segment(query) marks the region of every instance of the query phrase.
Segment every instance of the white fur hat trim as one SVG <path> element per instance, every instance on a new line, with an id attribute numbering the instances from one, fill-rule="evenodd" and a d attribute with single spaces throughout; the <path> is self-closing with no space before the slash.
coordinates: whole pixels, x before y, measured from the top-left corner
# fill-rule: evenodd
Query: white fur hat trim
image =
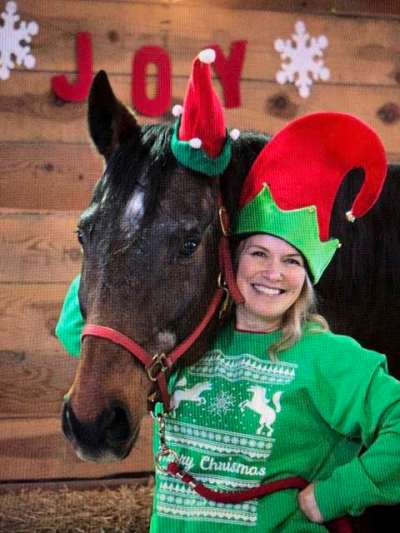
<path id="1" fill-rule="evenodd" d="M 213 63 L 215 61 L 216 57 L 216 53 L 214 49 L 210 48 L 201 51 L 198 55 L 199 60 L 204 63 L 209 64 Z"/>
<path id="2" fill-rule="evenodd" d="M 173 116 L 178 117 L 182 115 L 183 113 L 183 106 L 178 104 L 177 104 L 173 106 L 172 110 L 172 114 Z"/>
<path id="3" fill-rule="evenodd" d="M 231 130 L 229 134 L 231 139 L 234 141 L 238 139 L 240 136 L 240 130 L 236 128 L 235 128 Z"/>
<path id="4" fill-rule="evenodd" d="M 196 137 L 189 140 L 189 144 L 192 148 L 197 149 L 201 148 L 202 144 L 202 140 Z"/>

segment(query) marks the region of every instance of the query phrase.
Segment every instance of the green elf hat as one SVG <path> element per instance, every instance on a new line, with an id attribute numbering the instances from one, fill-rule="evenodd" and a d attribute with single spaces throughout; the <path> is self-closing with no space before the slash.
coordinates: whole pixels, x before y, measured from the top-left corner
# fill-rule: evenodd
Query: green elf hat
<path id="1" fill-rule="evenodd" d="M 232 154 L 231 139 L 236 140 L 240 134 L 239 130 L 233 129 L 228 136 L 225 125 L 222 105 L 212 85 L 210 64 L 215 61 L 216 55 L 214 49 L 206 49 L 199 53 L 193 63 L 191 76 L 189 80 L 183 106 L 177 105 L 172 109 L 173 116 L 179 117 L 175 125 L 173 136 L 171 142 L 171 148 L 177 160 L 183 165 L 196 171 L 212 176 L 222 174 L 229 164 Z"/>
<path id="2" fill-rule="evenodd" d="M 384 148 L 376 133 L 368 126 L 357 118 L 347 114 L 328 112 L 307 115 L 290 123 L 275 135 L 259 154 L 243 184 L 239 206 L 240 210 L 234 224 L 233 235 L 265 233 L 284 239 L 302 253 L 307 262 L 313 283 L 317 283 L 340 244 L 337 239 L 329 238 L 330 219 L 337 191 L 346 174 L 355 167 L 364 169 L 364 181 L 350 211 L 345 214 L 350 222 L 367 213 L 379 196 L 386 176 L 387 166 Z"/>

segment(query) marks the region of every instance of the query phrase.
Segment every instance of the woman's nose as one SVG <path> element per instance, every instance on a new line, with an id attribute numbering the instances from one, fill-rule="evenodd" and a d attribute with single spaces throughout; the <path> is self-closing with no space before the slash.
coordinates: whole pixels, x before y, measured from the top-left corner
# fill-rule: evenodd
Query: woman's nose
<path id="1" fill-rule="evenodd" d="M 267 278 L 272 281 L 280 281 L 282 278 L 283 277 L 282 272 L 275 270 L 273 271 L 269 271 L 267 274 Z"/>
<path id="2" fill-rule="evenodd" d="M 283 275 L 282 269 L 280 265 L 275 263 L 271 263 L 263 272 L 263 276 L 267 279 L 271 280 L 272 281 L 278 281 L 282 279 Z"/>

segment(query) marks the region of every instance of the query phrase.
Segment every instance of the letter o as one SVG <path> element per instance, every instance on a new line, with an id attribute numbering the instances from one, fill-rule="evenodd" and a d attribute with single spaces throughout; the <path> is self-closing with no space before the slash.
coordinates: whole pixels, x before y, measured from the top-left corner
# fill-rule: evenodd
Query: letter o
<path id="1" fill-rule="evenodd" d="M 166 112 L 171 106 L 171 67 L 169 55 L 165 50 L 157 46 L 146 46 L 139 49 L 135 55 L 133 60 L 132 71 L 132 83 L 131 94 L 133 107 L 140 113 L 147 116 L 159 116 Z M 157 89 L 155 98 L 148 98 L 146 90 L 147 67 L 151 63 L 157 67 Z"/>

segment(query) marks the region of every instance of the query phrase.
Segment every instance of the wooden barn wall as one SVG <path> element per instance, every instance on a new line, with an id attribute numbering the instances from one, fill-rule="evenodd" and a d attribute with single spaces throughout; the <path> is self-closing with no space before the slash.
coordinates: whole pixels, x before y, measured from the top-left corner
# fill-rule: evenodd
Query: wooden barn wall
<path id="1" fill-rule="evenodd" d="M 67 356 L 54 337 L 54 328 L 64 294 L 70 281 L 80 269 L 80 251 L 73 232 L 79 211 L 87 204 L 92 188 L 102 169 L 102 162 L 89 143 L 85 121 L 85 103 L 66 103 L 56 98 L 50 89 L 51 77 L 64 73 L 73 81 L 76 72 L 75 39 L 77 31 L 88 31 L 92 34 L 95 70 L 106 69 L 116 93 L 126 103 L 130 102 L 132 56 L 143 45 L 158 45 L 167 50 L 171 58 L 174 103 L 182 100 L 193 56 L 206 46 L 217 42 L 228 55 L 230 43 L 240 39 L 248 42 L 241 82 L 242 107 L 226 111 L 228 127 L 251 128 L 273 133 L 292 118 L 311 111 L 334 110 L 355 113 L 377 129 L 392 161 L 400 161 L 400 6 L 398 1 L 269 0 L 151 1 L 18 0 L 18 12 L 22 20 L 39 22 L 39 34 L 33 38 L 32 50 L 37 62 L 33 70 L 15 69 L 8 80 L 0 83 L 0 481 L 46 480 L 100 477 L 151 471 L 150 421 L 146 420 L 136 452 L 119 465 L 91 465 L 79 461 L 61 436 L 59 415 L 62 398 L 72 381 L 77 362 Z M 325 34 L 330 41 L 323 57 L 331 72 L 331 80 L 314 84 L 309 98 L 301 98 L 292 84 L 281 86 L 274 81 L 281 60 L 273 48 L 274 39 L 290 37 L 296 20 L 303 20 L 312 36 Z M 169 113 L 160 120 L 171 121 Z M 149 85 L 154 85 L 154 78 L 149 75 Z M 139 116 L 142 122 L 155 121 Z"/>

